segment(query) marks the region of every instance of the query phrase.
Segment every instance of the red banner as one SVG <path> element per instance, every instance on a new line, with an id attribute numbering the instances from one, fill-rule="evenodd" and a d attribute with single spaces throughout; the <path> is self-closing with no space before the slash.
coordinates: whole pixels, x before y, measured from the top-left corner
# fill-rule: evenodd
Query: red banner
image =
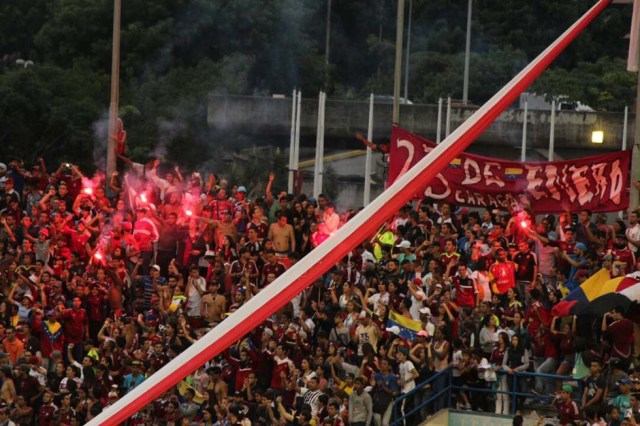
<path id="1" fill-rule="evenodd" d="M 612 153 L 565 161 L 547 162 L 515 162 L 464 153 L 450 163 L 447 169 L 426 186 L 422 195 L 438 201 L 458 205 L 506 209 L 513 204 L 530 204 L 535 212 L 541 214 L 589 209 L 595 212 L 612 212 L 627 209 L 630 151 L 620 151 Z M 435 143 L 397 127 L 392 131 L 389 171 L 389 184 L 403 174 L 435 147 Z"/>

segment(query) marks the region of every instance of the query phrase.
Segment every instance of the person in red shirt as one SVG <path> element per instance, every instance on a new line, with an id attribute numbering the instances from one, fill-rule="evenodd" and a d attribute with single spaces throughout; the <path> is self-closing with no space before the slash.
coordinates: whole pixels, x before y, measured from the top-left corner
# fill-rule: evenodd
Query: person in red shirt
<path id="1" fill-rule="evenodd" d="M 516 287 L 515 274 L 515 264 L 507 259 L 507 253 L 505 249 L 501 248 L 496 251 L 497 261 L 489 268 L 490 278 L 490 282 L 492 285 L 492 290 L 499 295 L 503 295 L 511 288 Z"/>
<path id="2" fill-rule="evenodd" d="M 444 252 L 440 255 L 438 259 L 440 266 L 445 278 L 449 277 L 455 271 L 455 267 L 458 263 L 460 258 L 460 254 L 456 252 L 456 244 L 454 238 L 447 238 L 444 244 Z"/>
<path id="3" fill-rule="evenodd" d="M 42 404 L 39 409 L 37 417 L 37 426 L 52 426 L 55 424 L 54 417 L 54 413 L 58 410 L 57 406 L 53 403 L 53 399 L 54 395 L 50 390 L 44 392 L 42 400 Z"/>
<path id="4" fill-rule="evenodd" d="M 273 250 L 269 250 L 265 252 L 265 260 L 268 262 L 263 266 L 262 277 L 262 288 L 267 284 L 267 276 L 272 273 L 276 278 L 283 274 L 286 269 L 285 265 L 279 262 Z"/>
<path id="5" fill-rule="evenodd" d="M 458 274 L 453 279 L 453 283 L 455 287 L 455 302 L 461 307 L 469 307 L 474 308 L 476 300 L 475 293 L 476 293 L 474 283 L 472 278 L 468 276 L 467 264 L 458 264 Z"/>
<path id="6" fill-rule="evenodd" d="M 79 297 L 75 297 L 72 302 L 72 308 L 63 310 L 60 315 L 60 319 L 62 320 L 65 339 L 65 343 L 74 343 L 74 359 L 82 359 L 82 343 L 89 334 L 89 324 L 87 312 L 82 307 L 82 302 Z"/>
<path id="7" fill-rule="evenodd" d="M 559 424 L 564 425 L 574 424 L 580 417 L 580 413 L 576 402 L 571 399 L 572 385 L 563 385 L 561 391 L 556 396 L 553 403 L 558 410 Z"/>
<path id="8" fill-rule="evenodd" d="M 632 321 L 624 317 L 623 310 L 621 307 L 615 307 L 612 311 L 605 314 L 602 319 L 601 330 L 609 335 L 612 340 L 612 347 L 611 356 L 627 362 L 631 359 L 634 338 Z M 608 322 L 610 319 L 614 320 L 609 325 Z"/>
<path id="9" fill-rule="evenodd" d="M 627 275 L 633 272 L 636 260 L 633 252 L 629 249 L 626 236 L 622 234 L 615 235 L 614 243 L 614 247 L 611 252 L 614 262 L 613 267 L 615 271 L 613 276 Z"/>

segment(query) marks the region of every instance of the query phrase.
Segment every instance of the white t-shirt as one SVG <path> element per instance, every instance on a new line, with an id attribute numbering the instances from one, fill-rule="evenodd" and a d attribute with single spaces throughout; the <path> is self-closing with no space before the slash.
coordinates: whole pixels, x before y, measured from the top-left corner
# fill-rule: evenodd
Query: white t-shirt
<path id="1" fill-rule="evenodd" d="M 484 273 L 478 271 L 474 271 L 469 275 L 473 280 L 476 287 L 475 292 L 478 294 L 480 294 L 481 302 L 491 302 L 492 293 L 491 292 L 488 272 Z"/>
<path id="2" fill-rule="evenodd" d="M 627 239 L 640 240 L 640 223 L 638 223 L 631 227 L 627 228 L 625 232 Z M 638 256 L 639 252 L 640 249 L 629 242 L 628 244 L 628 248 Z"/>
<path id="3" fill-rule="evenodd" d="M 409 359 L 399 365 L 399 371 L 401 391 L 404 393 L 408 392 L 415 388 L 415 381 L 412 373 L 415 369 L 414 365 Z"/>
<path id="4" fill-rule="evenodd" d="M 375 308 L 380 304 L 381 305 L 388 306 L 389 302 L 389 294 L 388 292 L 383 295 L 379 293 L 377 293 L 368 298 L 370 304 Z"/>
<path id="5" fill-rule="evenodd" d="M 201 315 L 200 310 L 202 297 L 196 288 L 196 285 L 201 292 L 206 291 L 206 279 L 200 276 L 197 280 L 193 281 L 191 286 L 189 287 L 188 298 L 188 310 L 187 315 L 191 317 L 196 317 Z"/>

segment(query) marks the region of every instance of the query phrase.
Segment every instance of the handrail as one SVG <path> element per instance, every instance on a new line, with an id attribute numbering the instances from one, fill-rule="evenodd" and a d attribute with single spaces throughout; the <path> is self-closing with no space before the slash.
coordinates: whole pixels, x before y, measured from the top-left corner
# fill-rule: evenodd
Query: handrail
<path id="1" fill-rule="evenodd" d="M 492 389 L 470 386 L 454 386 L 452 383 L 452 374 L 449 374 L 456 368 L 452 367 L 448 367 L 432 376 L 426 380 L 417 385 L 414 389 L 399 396 L 393 402 L 393 415 L 391 423 L 392 426 L 402 424 L 405 419 L 419 412 L 430 404 L 446 395 L 448 396 L 446 406 L 451 408 L 451 402 L 454 391 L 467 390 L 472 390 L 475 392 L 509 395 L 511 400 L 510 409 L 512 416 L 517 411 L 517 397 L 536 398 L 547 398 L 552 395 L 543 395 L 527 392 L 520 392 L 517 387 L 517 379 L 531 377 L 537 378 L 552 379 L 564 381 L 575 381 L 574 377 L 570 376 L 530 372 L 516 372 L 511 375 L 512 384 L 507 390 Z M 433 393 L 426 400 L 415 406 L 408 412 L 403 415 L 399 412 L 399 408 L 406 399 L 413 396 L 422 391 L 425 391 L 426 386 L 445 376 L 448 378 L 447 385 L 442 389 L 432 389 Z M 505 370 L 499 370 L 495 372 L 500 376 L 508 374 Z M 582 386 L 582 382 L 578 381 L 579 385 L 578 396 L 581 394 Z"/>

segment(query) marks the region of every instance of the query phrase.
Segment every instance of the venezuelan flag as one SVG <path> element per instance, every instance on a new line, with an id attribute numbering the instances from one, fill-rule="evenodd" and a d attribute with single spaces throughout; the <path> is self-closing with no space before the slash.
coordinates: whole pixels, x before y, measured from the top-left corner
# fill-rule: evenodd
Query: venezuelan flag
<path id="1" fill-rule="evenodd" d="M 393 310 L 390 310 L 389 317 L 387 323 L 387 328 L 390 328 L 394 326 L 398 326 L 400 330 L 400 337 L 409 340 L 414 340 L 416 333 L 422 330 L 422 322 L 407 318 L 401 315 Z"/>
<path id="2" fill-rule="evenodd" d="M 448 167 L 454 169 L 460 169 L 462 166 L 462 160 L 459 158 L 455 158 L 455 159 L 451 161 Z"/>
<path id="3" fill-rule="evenodd" d="M 521 178 L 523 173 L 523 169 L 521 168 L 506 168 L 505 171 L 505 179 L 508 179 L 513 180 Z"/>

